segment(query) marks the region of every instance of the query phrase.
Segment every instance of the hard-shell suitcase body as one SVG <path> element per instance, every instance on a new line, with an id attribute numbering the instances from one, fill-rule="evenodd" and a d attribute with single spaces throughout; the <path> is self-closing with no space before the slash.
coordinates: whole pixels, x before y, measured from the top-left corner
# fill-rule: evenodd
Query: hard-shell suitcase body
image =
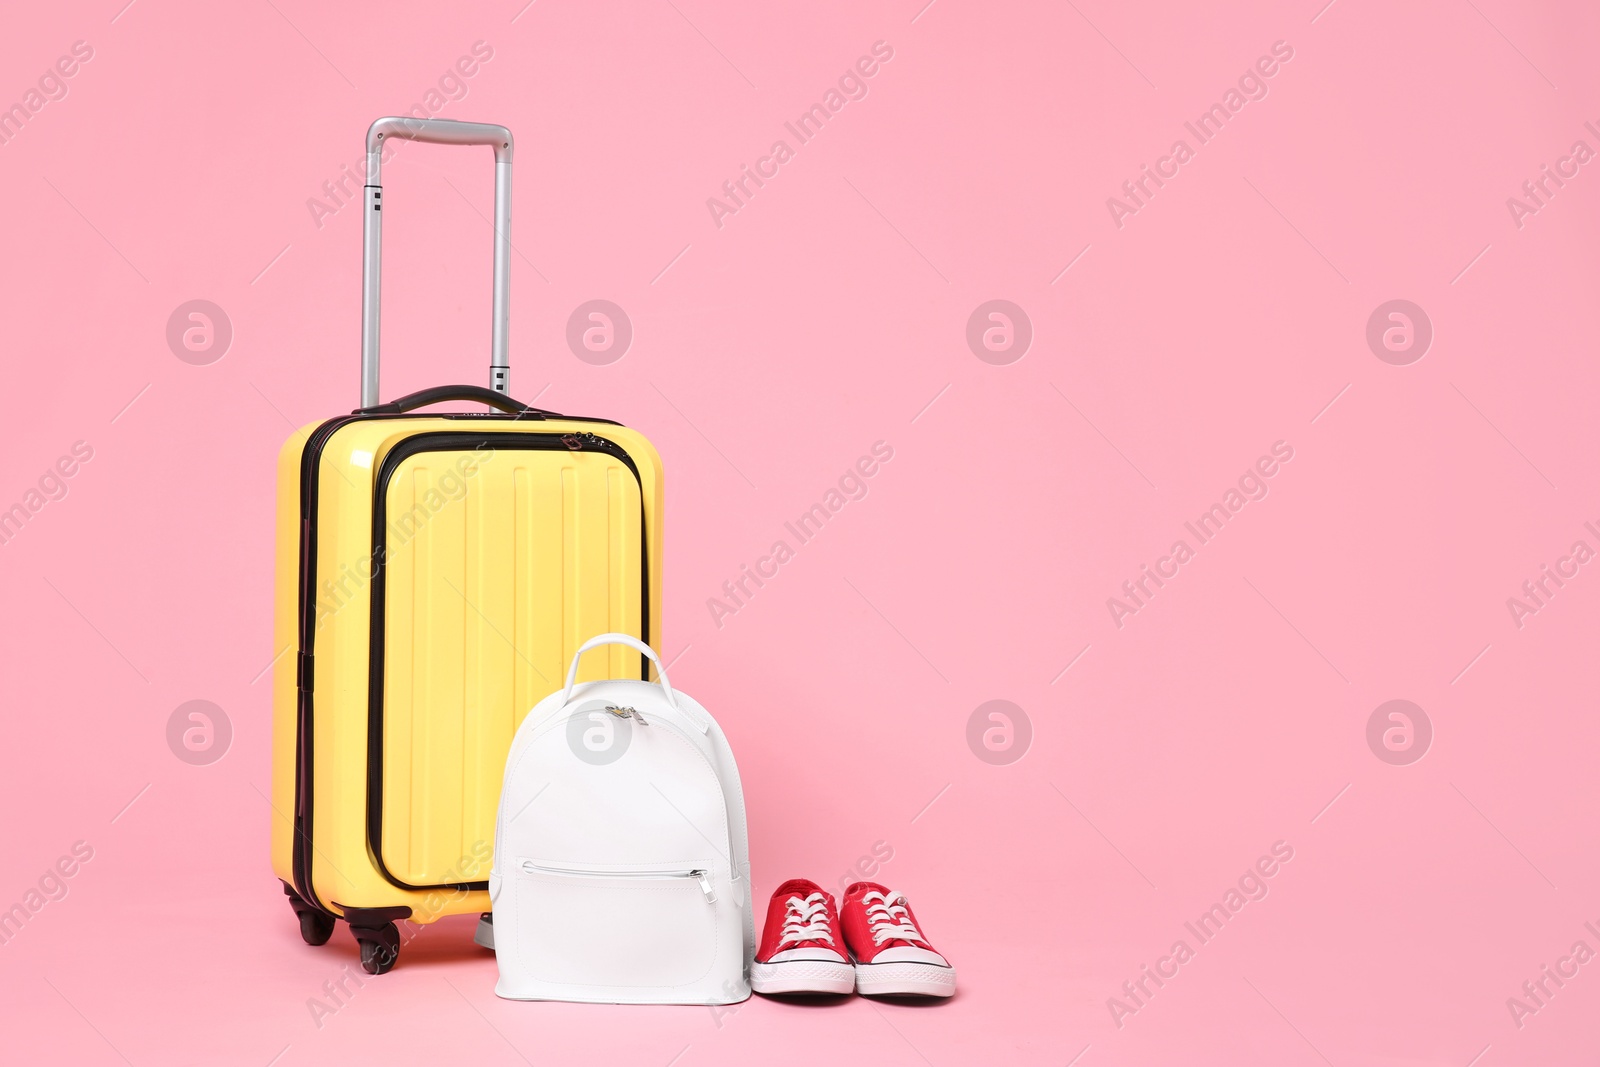
<path id="1" fill-rule="evenodd" d="M 379 119 L 368 133 L 362 409 L 303 429 L 286 442 L 279 459 L 275 646 L 283 651 L 275 668 L 272 858 L 308 943 L 326 942 L 337 916 L 351 924 L 367 971 L 380 974 L 396 962 L 402 918 L 424 925 L 446 914 L 486 912 L 499 789 L 509 746 L 525 712 L 562 685 L 567 663 L 587 637 L 616 630 L 660 647 L 662 497 L 660 459 L 641 434 L 605 420 L 566 417 L 522 406 L 505 395 L 511 139 L 504 127 L 439 120 Z M 378 287 L 381 252 L 381 149 L 387 137 L 494 146 L 497 161 L 493 389 L 448 385 L 378 405 Z M 584 663 L 588 678 L 649 677 L 648 662 L 620 644 Z M 414 413 L 414 409 L 447 400 L 476 400 L 498 409 L 487 413 Z"/>

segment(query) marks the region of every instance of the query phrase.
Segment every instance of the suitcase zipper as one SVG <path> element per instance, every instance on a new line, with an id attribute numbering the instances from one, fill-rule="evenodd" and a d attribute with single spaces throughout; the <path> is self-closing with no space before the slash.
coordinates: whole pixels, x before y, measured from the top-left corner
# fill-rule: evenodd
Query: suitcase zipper
<path id="1" fill-rule="evenodd" d="M 695 879 L 708 903 L 714 903 L 717 899 L 710 873 L 704 869 L 690 869 L 627 871 L 603 871 L 546 865 L 523 859 L 519 866 L 524 873 L 549 874 L 570 877 L 656 879 Z"/>
<path id="2" fill-rule="evenodd" d="M 300 532 L 297 643 L 296 773 L 291 861 L 291 874 L 298 894 L 308 903 L 332 914 L 317 896 L 312 877 L 313 853 L 313 763 L 312 740 L 314 720 L 312 669 L 315 624 L 315 527 L 318 495 L 317 474 L 323 445 L 339 428 L 359 417 L 346 415 L 327 420 L 310 433 L 301 457 L 300 498 Z"/>

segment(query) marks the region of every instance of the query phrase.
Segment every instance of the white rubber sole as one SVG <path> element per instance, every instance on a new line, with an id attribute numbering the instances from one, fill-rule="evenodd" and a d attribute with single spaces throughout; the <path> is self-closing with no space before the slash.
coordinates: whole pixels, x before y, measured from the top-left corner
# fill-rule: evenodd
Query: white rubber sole
<path id="1" fill-rule="evenodd" d="M 475 929 L 473 939 L 476 944 L 491 951 L 495 950 L 493 923 L 480 918 Z"/>
<path id="2" fill-rule="evenodd" d="M 954 994 L 956 986 L 955 968 L 923 963 L 895 962 L 880 964 L 856 964 L 856 991 L 864 995 L 905 995 L 939 997 L 948 997 Z"/>
<path id="3" fill-rule="evenodd" d="M 825 994 L 848 994 L 856 988 L 856 975 L 854 967 L 850 963 L 809 960 L 791 960 L 777 963 L 753 962 L 751 974 L 751 987 L 753 991 L 764 994 L 791 994 L 802 993 Z"/>

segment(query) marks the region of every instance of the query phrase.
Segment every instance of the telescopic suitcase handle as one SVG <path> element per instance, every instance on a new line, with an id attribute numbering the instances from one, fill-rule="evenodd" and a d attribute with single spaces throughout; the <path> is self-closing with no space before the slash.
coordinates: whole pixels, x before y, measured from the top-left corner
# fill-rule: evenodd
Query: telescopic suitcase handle
<path id="1" fill-rule="evenodd" d="M 493 146 L 495 158 L 495 191 L 492 331 L 490 377 L 490 390 L 503 396 L 507 391 L 508 357 L 511 169 L 514 147 L 511 133 L 505 126 L 450 120 L 392 116 L 377 119 L 366 133 L 367 180 L 365 184 L 361 408 L 379 407 L 379 339 L 381 278 L 382 210 L 381 168 L 383 141 L 392 138 L 443 144 Z"/>

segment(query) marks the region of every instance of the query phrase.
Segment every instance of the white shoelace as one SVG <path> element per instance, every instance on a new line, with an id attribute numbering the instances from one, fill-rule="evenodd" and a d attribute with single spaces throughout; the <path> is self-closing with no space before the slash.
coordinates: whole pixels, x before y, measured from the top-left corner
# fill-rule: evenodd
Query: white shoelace
<path id="1" fill-rule="evenodd" d="M 822 941 L 830 945 L 834 944 L 824 896 L 819 892 L 805 898 L 790 896 L 786 902 L 786 914 L 779 946 L 807 941 Z"/>
<path id="2" fill-rule="evenodd" d="M 883 944 L 886 940 L 899 939 L 926 944 L 926 940 L 920 933 L 910 916 L 904 895 L 892 891 L 887 894 L 869 890 L 861 899 L 866 908 L 870 931 L 875 944 Z"/>

